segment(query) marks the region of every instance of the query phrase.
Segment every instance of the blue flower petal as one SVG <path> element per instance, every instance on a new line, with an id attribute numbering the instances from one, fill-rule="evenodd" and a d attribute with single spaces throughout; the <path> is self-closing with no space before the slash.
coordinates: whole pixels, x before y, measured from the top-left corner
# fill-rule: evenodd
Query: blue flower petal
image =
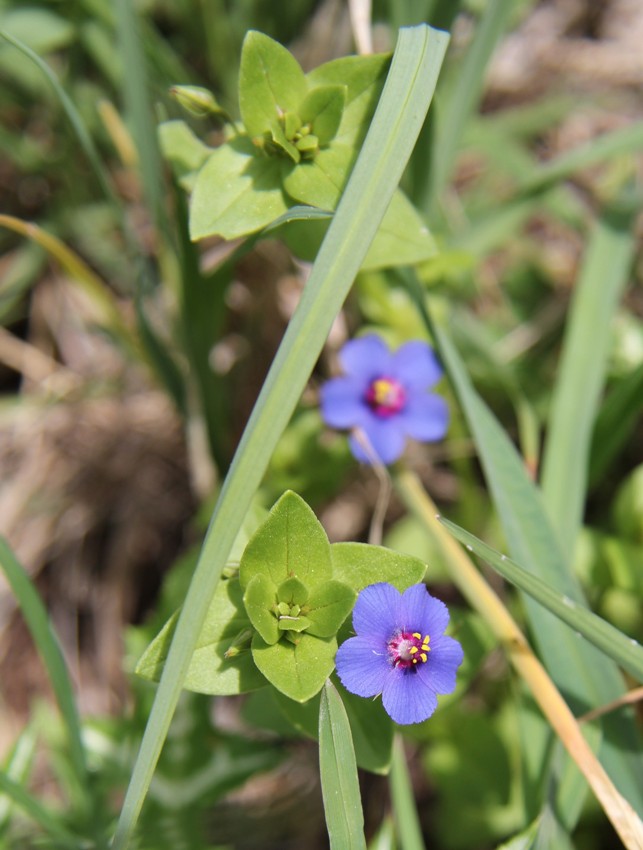
<path id="1" fill-rule="evenodd" d="M 395 617 L 397 606 L 400 599 L 400 594 L 390 583 L 380 582 L 366 587 L 359 594 L 353 610 L 353 627 L 358 636 L 372 640 L 372 649 L 379 649 L 380 644 L 385 645 L 398 627 Z"/>
<path id="2" fill-rule="evenodd" d="M 443 635 L 430 643 L 431 649 L 427 662 L 418 669 L 418 675 L 438 693 L 443 694 L 452 693 L 456 686 L 456 671 L 463 660 L 463 651 L 460 643 L 451 637 Z"/>
<path id="3" fill-rule="evenodd" d="M 386 650 L 383 645 L 379 651 L 373 648 L 373 640 L 358 636 L 349 639 L 340 646 L 336 655 L 335 662 L 338 675 L 345 688 L 352 693 L 364 697 L 372 697 L 381 693 L 387 678 L 391 671 Z"/>
<path id="4" fill-rule="evenodd" d="M 449 419 L 449 410 L 445 401 L 439 395 L 422 393 L 424 394 L 409 394 L 405 407 L 398 415 L 398 421 L 408 437 L 421 441 L 434 441 L 442 439 L 447 432 Z"/>
<path id="5" fill-rule="evenodd" d="M 385 466 L 394 462 L 403 454 L 405 443 L 404 431 L 400 426 L 399 416 L 392 416 L 387 419 L 381 419 L 374 414 L 370 414 L 368 418 L 362 425 L 362 430 L 373 452 Z M 360 461 L 366 463 L 372 463 L 371 455 L 366 452 L 356 435 L 351 435 L 349 442 L 352 454 Z"/>
<path id="6" fill-rule="evenodd" d="M 391 353 L 384 341 L 378 335 L 368 335 L 360 338 L 351 340 L 344 345 L 339 355 L 340 362 L 344 371 L 350 376 L 361 379 L 367 382 L 387 372 L 390 367 Z"/>
<path id="7" fill-rule="evenodd" d="M 386 711 L 396 723 L 404 725 L 422 722 L 432 715 L 437 706 L 437 697 L 435 691 L 427 683 L 425 678 L 413 673 L 398 668 L 392 670 L 387 677 L 382 693 L 383 704 Z"/>
<path id="8" fill-rule="evenodd" d="M 389 376 L 397 379 L 404 385 L 407 390 L 417 391 L 426 390 L 434 385 L 442 376 L 443 370 L 432 348 L 426 342 L 415 340 L 406 343 L 399 347 L 391 356 L 391 372 Z"/>
<path id="9" fill-rule="evenodd" d="M 435 639 L 443 634 L 449 622 L 449 613 L 445 604 L 436 598 L 431 596 L 423 584 L 417 584 L 405 590 L 401 597 L 396 616 L 398 627 L 404 630 L 419 631 L 424 635 L 429 634 L 432 646 Z"/>
<path id="10" fill-rule="evenodd" d="M 365 386 L 360 380 L 350 377 L 339 377 L 330 380 L 322 386 L 320 393 L 321 415 L 326 424 L 332 427 L 341 429 L 361 426 L 370 416 L 370 411 L 363 401 Z"/>

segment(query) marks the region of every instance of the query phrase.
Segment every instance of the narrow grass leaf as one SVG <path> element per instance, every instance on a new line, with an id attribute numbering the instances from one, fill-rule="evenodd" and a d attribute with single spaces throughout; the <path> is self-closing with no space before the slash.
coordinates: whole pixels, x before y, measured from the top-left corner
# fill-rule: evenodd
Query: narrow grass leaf
<path id="1" fill-rule="evenodd" d="M 80 848 L 81 841 L 68 831 L 57 815 L 46 808 L 20 784 L 10 778 L 4 773 L 0 771 L 0 791 L 7 795 L 28 817 L 37 823 L 50 838 L 56 841 L 56 846 L 66 848 Z"/>
<path id="2" fill-rule="evenodd" d="M 364 824 L 356 762 L 348 717 L 336 688 L 327 680 L 321 693 L 319 724 L 319 748 L 320 776 L 326 821 L 331 850 L 365 850 Z"/>
<path id="3" fill-rule="evenodd" d="M 570 563 L 582 521 L 587 484 L 589 452 L 593 426 L 605 375 L 612 319 L 627 282 L 635 246 L 631 212 L 612 209 L 605 212 L 598 221 L 591 236 L 571 305 L 553 397 L 542 464 L 542 489 L 544 500 L 566 561 Z"/>
<path id="4" fill-rule="evenodd" d="M 426 310 L 421 292 L 414 278 L 407 277 L 420 311 L 435 342 L 464 411 L 476 443 L 482 465 L 513 556 L 517 562 L 562 594 L 582 605 L 585 601 L 579 585 L 564 559 L 538 490 L 505 432 L 474 388 L 458 353 L 447 334 L 432 322 Z M 559 620 L 527 595 L 525 605 L 543 662 L 560 689 L 574 708 L 581 712 L 621 697 L 625 689 L 623 678 L 616 664 L 587 642 L 581 641 Z M 643 766 L 638 756 L 638 733 L 631 717 L 606 716 L 603 720 L 605 735 L 601 748 L 601 753 L 620 790 L 637 809 L 643 810 Z"/>
<path id="5" fill-rule="evenodd" d="M 448 520 L 441 518 L 442 522 L 457 539 L 492 567 L 506 579 L 531 596 L 625 669 L 636 679 L 643 682 L 643 647 L 636 641 L 632 639 L 594 613 L 553 589 L 547 584 L 506 556 L 493 549 L 473 535 Z"/>
<path id="6" fill-rule="evenodd" d="M 122 850 L 130 840 L 178 700 L 183 680 L 222 568 L 279 439 L 294 410 L 331 327 L 390 202 L 409 157 L 432 97 L 449 37 L 423 26 L 401 31 L 387 81 L 369 132 L 315 263 L 300 302 L 288 328 L 245 431 L 218 500 L 177 627 L 127 791 L 112 850 Z"/>
<path id="7" fill-rule="evenodd" d="M 0 536 L 0 566 L 6 577 L 19 605 L 35 644 L 49 676 L 60 711 L 66 726 L 70 749 L 70 758 L 81 786 L 87 788 L 87 769 L 81 737 L 80 723 L 72 686 L 62 652 L 57 639 L 52 629 L 44 606 L 29 577 L 14 555 L 7 542 Z"/>
<path id="8" fill-rule="evenodd" d="M 425 850 L 421 827 L 415 802 L 415 797 L 407 765 L 402 736 L 397 735 L 394 742 L 392 766 L 390 777 L 390 786 L 396 829 L 399 838 L 401 850 Z"/>

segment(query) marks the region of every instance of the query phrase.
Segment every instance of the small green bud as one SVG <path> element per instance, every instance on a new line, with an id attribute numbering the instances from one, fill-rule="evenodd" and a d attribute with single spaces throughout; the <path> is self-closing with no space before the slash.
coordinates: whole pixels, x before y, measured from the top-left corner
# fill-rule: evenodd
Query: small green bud
<path id="1" fill-rule="evenodd" d="M 227 113 L 218 103 L 212 92 L 205 88 L 197 86 L 185 85 L 175 85 L 170 88 L 169 92 L 180 104 L 183 108 L 196 117 L 205 117 L 210 114 L 219 116 L 225 120 L 228 119 Z"/>

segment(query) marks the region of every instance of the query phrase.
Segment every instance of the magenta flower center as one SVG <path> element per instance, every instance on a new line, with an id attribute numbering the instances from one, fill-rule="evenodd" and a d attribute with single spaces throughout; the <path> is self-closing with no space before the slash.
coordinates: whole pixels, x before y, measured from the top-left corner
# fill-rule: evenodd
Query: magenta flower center
<path id="1" fill-rule="evenodd" d="M 406 400 L 406 392 L 400 383 L 394 379 L 384 377 L 380 377 L 372 381 L 367 390 L 366 395 L 366 401 L 369 406 L 378 416 L 387 417 L 397 413 L 404 407 Z"/>
<path id="2" fill-rule="evenodd" d="M 387 646 L 390 659 L 393 666 L 405 669 L 411 669 L 416 665 L 427 661 L 430 650 L 429 643 L 430 639 L 429 635 L 422 636 L 420 632 L 411 632 L 402 631 L 394 634 L 388 642 Z"/>

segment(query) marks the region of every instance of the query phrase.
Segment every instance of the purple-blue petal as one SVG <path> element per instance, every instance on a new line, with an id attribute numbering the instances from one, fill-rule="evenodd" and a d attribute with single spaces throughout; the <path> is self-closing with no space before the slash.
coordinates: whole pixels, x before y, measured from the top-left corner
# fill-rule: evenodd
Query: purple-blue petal
<path id="1" fill-rule="evenodd" d="M 452 693 L 456 686 L 456 672 L 463 660 L 463 651 L 459 642 L 448 636 L 443 635 L 430 642 L 430 650 L 427 662 L 418 668 L 418 675 L 438 693 L 443 694 Z"/>
<path id="2" fill-rule="evenodd" d="M 397 610 L 397 619 L 398 627 L 404 630 L 421 632 L 423 636 L 429 634 L 432 643 L 437 637 L 442 635 L 449 621 L 449 613 L 445 604 L 436 598 L 431 596 L 423 583 L 412 586 L 403 592 Z"/>
<path id="3" fill-rule="evenodd" d="M 366 587 L 358 595 L 353 611 L 353 628 L 359 636 L 373 641 L 373 647 L 377 649 L 379 644 L 385 645 L 398 627 L 395 616 L 400 594 L 391 584 L 380 582 Z"/>
<path id="4" fill-rule="evenodd" d="M 417 393 L 408 395 L 405 407 L 398 415 L 398 420 L 406 435 L 420 442 L 441 440 L 447 432 L 449 419 L 449 409 L 444 399 L 436 394 Z"/>
<path id="5" fill-rule="evenodd" d="M 371 334 L 366 336 L 348 341 L 342 348 L 339 354 L 340 363 L 345 373 L 353 377 L 368 381 L 387 372 L 391 359 L 391 353 L 385 342 L 379 336 Z"/>
<path id="6" fill-rule="evenodd" d="M 431 716 L 437 706 L 437 699 L 435 691 L 423 678 L 414 673 L 397 668 L 391 670 L 386 679 L 382 692 L 383 707 L 396 723 L 404 725 L 422 722 Z"/>
<path id="7" fill-rule="evenodd" d="M 366 389 L 362 381 L 351 377 L 339 377 L 330 380 L 321 387 L 320 394 L 321 415 L 326 424 L 334 428 L 344 429 L 362 425 L 370 416 L 370 411 L 363 401 Z"/>
<path id="8" fill-rule="evenodd" d="M 370 447 L 370 454 L 364 449 L 357 435 L 351 435 L 349 442 L 351 451 L 356 459 L 365 463 L 372 463 L 371 454 L 374 454 L 385 466 L 394 462 L 403 454 L 405 443 L 405 436 L 398 415 L 394 415 L 388 418 L 381 418 L 369 411 L 369 417 L 362 425 L 362 431 L 367 440 Z"/>
<path id="9" fill-rule="evenodd" d="M 345 641 L 340 647 L 336 655 L 335 662 L 338 675 L 345 688 L 352 693 L 364 697 L 372 697 L 381 693 L 387 677 L 392 670 L 385 647 L 374 648 L 372 641 L 359 635 Z"/>
<path id="10" fill-rule="evenodd" d="M 432 348 L 425 342 L 418 340 L 414 340 L 401 345 L 393 354 L 391 360 L 391 372 L 389 376 L 397 379 L 409 390 L 417 391 L 426 390 L 434 385 L 442 376 L 443 370 Z"/>

